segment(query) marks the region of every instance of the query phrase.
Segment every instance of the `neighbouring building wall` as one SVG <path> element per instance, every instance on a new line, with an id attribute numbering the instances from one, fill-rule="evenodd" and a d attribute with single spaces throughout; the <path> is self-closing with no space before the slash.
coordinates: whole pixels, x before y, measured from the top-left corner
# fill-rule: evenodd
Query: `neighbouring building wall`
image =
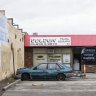
<path id="1" fill-rule="evenodd" d="M 0 46 L 0 80 L 5 79 L 5 78 L 11 76 L 9 75 L 15 74 L 17 69 L 23 67 L 24 67 L 24 34 L 22 34 L 21 30 L 20 30 L 17 28 L 13 26 L 13 19 L 11 18 L 6 20 L 8 21 L 6 22 L 7 24 L 8 35 L 7 40 L 5 44 L 2 43 L 2 41 L 1 39 Z M 0 30 L 0 36 L 2 32 Z"/>

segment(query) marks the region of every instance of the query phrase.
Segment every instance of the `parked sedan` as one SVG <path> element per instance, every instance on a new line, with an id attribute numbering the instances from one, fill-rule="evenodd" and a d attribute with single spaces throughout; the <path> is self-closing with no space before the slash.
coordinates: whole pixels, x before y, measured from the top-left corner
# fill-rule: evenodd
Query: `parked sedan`
<path id="1" fill-rule="evenodd" d="M 46 79 L 51 79 L 54 78 L 52 79 L 62 80 L 66 80 L 64 79 L 71 76 L 70 73 L 72 72 L 72 68 L 64 65 L 65 64 L 55 63 L 42 63 L 34 67 L 30 68 L 23 68 L 17 69 L 17 73 L 20 73 L 21 75 L 21 80 L 37 79 L 41 78 Z"/>

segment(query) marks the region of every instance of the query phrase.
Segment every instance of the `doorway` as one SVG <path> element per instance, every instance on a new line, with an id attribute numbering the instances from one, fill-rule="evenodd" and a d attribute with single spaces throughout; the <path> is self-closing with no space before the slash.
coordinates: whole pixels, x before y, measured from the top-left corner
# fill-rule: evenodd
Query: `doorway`
<path id="1" fill-rule="evenodd" d="M 73 69 L 76 71 L 80 71 L 81 69 L 81 53 L 82 47 L 77 47 L 73 48 Z"/>

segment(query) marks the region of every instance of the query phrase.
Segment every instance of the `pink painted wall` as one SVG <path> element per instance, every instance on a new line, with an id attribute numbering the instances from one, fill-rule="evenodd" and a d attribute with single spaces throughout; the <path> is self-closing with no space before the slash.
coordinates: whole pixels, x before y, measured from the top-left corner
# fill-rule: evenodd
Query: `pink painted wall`
<path id="1" fill-rule="evenodd" d="M 67 37 L 71 37 L 71 46 L 96 46 L 96 35 L 36 35 L 38 36 L 30 35 L 25 35 L 24 42 L 24 46 L 26 47 L 30 47 L 30 37 L 64 37 L 62 36 Z"/>

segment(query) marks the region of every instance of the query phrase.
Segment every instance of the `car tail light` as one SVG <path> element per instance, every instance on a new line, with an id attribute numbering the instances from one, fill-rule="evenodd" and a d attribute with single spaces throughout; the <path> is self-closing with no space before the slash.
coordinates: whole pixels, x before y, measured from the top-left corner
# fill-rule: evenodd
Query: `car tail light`
<path id="1" fill-rule="evenodd" d="M 70 73 L 74 73 L 74 70 L 71 70 Z"/>
<path id="2" fill-rule="evenodd" d="M 22 73 L 18 72 L 15 74 L 18 75 Z"/>

